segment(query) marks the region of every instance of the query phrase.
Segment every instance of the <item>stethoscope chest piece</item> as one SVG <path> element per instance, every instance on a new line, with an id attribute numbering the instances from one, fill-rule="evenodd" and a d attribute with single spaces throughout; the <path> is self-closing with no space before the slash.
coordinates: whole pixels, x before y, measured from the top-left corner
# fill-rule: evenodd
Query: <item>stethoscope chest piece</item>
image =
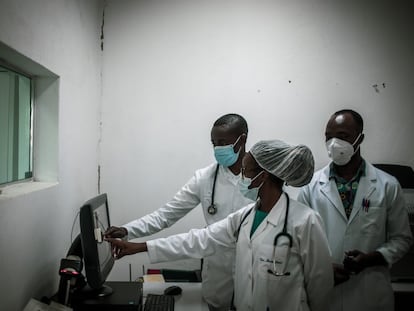
<path id="1" fill-rule="evenodd" d="M 217 210 L 217 209 L 214 204 L 213 204 L 209 206 L 207 210 L 210 215 L 212 215 L 216 214 Z"/>

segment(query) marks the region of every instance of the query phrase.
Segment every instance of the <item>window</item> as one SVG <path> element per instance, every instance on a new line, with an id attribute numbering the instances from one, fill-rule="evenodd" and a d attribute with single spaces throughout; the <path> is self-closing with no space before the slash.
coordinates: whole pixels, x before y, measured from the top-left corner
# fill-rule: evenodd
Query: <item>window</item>
<path id="1" fill-rule="evenodd" d="M 46 67 L 0 41 L 0 202 L 7 199 L 54 186 L 58 183 L 59 119 L 59 76 Z"/>
<path id="2" fill-rule="evenodd" d="M 27 179 L 32 177 L 32 84 L 32 79 L 5 66 L 0 66 L 0 184 L 8 183 L 17 181 Z"/>

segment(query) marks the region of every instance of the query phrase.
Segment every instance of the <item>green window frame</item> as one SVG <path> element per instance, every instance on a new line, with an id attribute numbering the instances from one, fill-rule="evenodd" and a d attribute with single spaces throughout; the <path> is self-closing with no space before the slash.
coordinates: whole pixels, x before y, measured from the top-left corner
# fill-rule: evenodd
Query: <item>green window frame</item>
<path id="1" fill-rule="evenodd" d="M 11 68 L 6 65 L 0 64 L 0 185 L 31 179 L 33 170 L 33 163 L 32 158 L 33 150 L 33 80 L 30 76 Z"/>

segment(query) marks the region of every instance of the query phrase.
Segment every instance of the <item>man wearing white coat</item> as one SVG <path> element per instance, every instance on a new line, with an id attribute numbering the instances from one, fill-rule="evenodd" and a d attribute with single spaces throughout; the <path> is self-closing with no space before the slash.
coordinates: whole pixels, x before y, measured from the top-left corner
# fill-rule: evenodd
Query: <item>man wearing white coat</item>
<path id="1" fill-rule="evenodd" d="M 157 232 L 172 225 L 201 203 L 201 207 L 207 224 L 212 224 L 226 217 L 230 214 L 251 202 L 241 194 L 237 187 L 237 183 L 241 168 L 241 162 L 245 152 L 245 147 L 248 131 L 247 121 L 239 114 L 226 114 L 216 120 L 211 131 L 211 141 L 214 147 L 214 154 L 217 162 L 196 171 L 194 175 L 171 200 L 162 207 L 150 214 L 119 227 L 112 227 L 105 233 L 106 237 L 120 238 L 126 236 L 130 239 L 146 236 Z M 234 250 L 227 249 L 215 254 L 211 254 L 203 259 L 202 280 L 202 289 L 203 297 L 209 305 L 210 310 L 218 311 L 223 310 L 227 311 L 230 305 L 233 292 Z"/>
<path id="2" fill-rule="evenodd" d="M 301 189 L 298 200 L 318 211 L 324 222 L 327 236 L 332 253 L 336 285 L 330 310 L 334 311 L 341 310 L 348 311 L 394 310 L 393 292 L 390 280 L 389 267 L 407 252 L 412 242 L 407 213 L 400 185 L 395 178 L 376 168 L 361 157 L 360 146 L 364 138 L 362 117 L 354 110 L 342 110 L 333 114 L 327 123 L 325 135 L 328 154 L 332 159 L 332 163 L 315 173 L 311 183 Z"/>
<path id="3" fill-rule="evenodd" d="M 283 191 L 284 182 L 292 186 L 299 187 L 309 182 L 313 174 L 314 163 L 311 151 L 304 145 L 292 146 L 278 140 L 257 142 L 243 158 L 242 176 L 239 181 L 240 191 L 247 197 L 257 201 L 230 215 L 225 219 L 202 229 L 194 229 L 187 233 L 141 243 L 133 243 L 116 239 L 106 239 L 112 243 L 113 257 L 118 258 L 147 250 L 151 262 L 159 262 L 190 257 L 199 258 L 221 252 L 227 248 L 236 248 L 236 259 L 234 305 L 238 311 L 300 311 L 304 310 L 321 311 L 327 310 L 330 295 L 333 285 L 333 276 L 329 249 L 322 222 L 318 214 L 307 206 L 290 199 Z"/>

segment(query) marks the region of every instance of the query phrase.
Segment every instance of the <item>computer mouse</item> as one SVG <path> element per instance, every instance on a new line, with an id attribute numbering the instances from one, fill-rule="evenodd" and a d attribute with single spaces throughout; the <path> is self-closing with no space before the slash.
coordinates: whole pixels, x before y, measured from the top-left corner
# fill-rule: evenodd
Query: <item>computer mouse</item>
<path id="1" fill-rule="evenodd" d="M 178 286 L 169 286 L 171 287 L 167 287 L 164 291 L 164 294 L 167 295 L 180 295 L 182 292 L 182 288 Z"/>

